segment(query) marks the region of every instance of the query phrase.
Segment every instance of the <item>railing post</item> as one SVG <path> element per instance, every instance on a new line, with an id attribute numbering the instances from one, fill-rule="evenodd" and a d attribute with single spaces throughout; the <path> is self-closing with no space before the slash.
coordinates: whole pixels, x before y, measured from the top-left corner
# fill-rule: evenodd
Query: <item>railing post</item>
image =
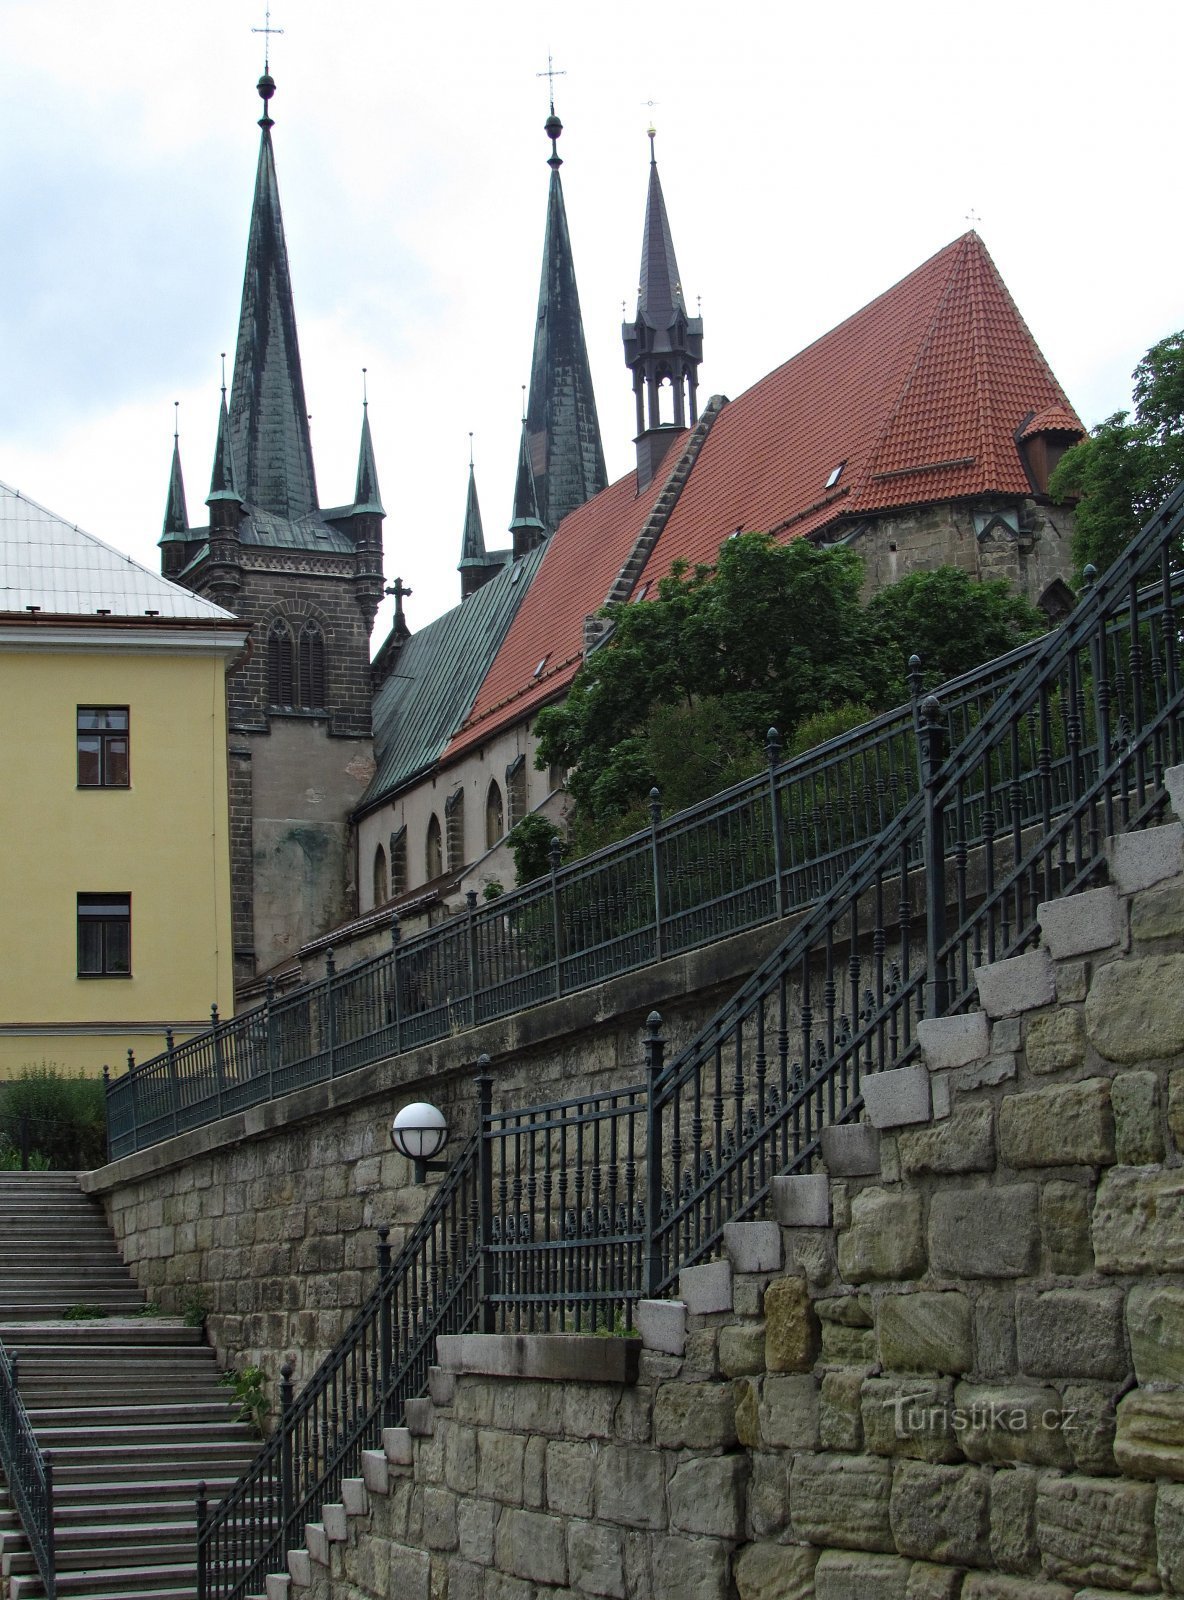
<path id="1" fill-rule="evenodd" d="M 765 751 L 768 765 L 770 797 L 770 812 L 773 846 L 773 855 L 776 889 L 775 900 L 778 918 L 783 918 L 787 911 L 784 875 L 781 801 L 777 778 L 777 771 L 783 746 L 779 731 L 771 725 L 767 731 Z"/>
<path id="2" fill-rule="evenodd" d="M 661 1277 L 661 1263 L 658 1245 L 658 1229 L 661 1218 L 662 1180 L 662 1139 L 660 1114 L 657 1104 L 658 1085 L 663 1066 L 665 1041 L 660 1032 L 662 1021 L 661 1015 L 654 1009 L 647 1018 L 647 1037 L 645 1043 L 647 1092 L 646 1151 L 646 1174 L 643 1258 L 643 1293 L 646 1298 L 656 1298 Z"/>
<path id="3" fill-rule="evenodd" d="M 179 1116 L 180 1096 L 175 1057 L 175 1042 L 173 1029 L 170 1025 L 165 1032 L 166 1054 L 172 1106 L 172 1130 L 175 1135 L 179 1130 Z"/>
<path id="4" fill-rule="evenodd" d="M 106 1132 L 107 1152 L 108 1162 L 112 1156 L 113 1122 L 111 1096 L 111 1084 L 109 1064 L 104 1063 L 102 1067 L 102 1078 L 104 1090 L 104 1104 L 107 1128 Z"/>
<path id="5" fill-rule="evenodd" d="M 196 1498 L 196 1555 L 197 1577 L 197 1600 L 207 1600 L 207 1551 L 204 1537 L 208 1515 L 207 1486 L 204 1480 L 197 1483 Z"/>
<path id="6" fill-rule="evenodd" d="M 557 877 L 561 856 L 562 846 L 558 835 L 554 835 L 549 846 L 550 876 L 554 958 L 554 992 L 557 999 L 562 993 L 562 977 L 560 935 L 561 931 L 558 898 L 558 888 Z"/>
<path id="7" fill-rule="evenodd" d="M 294 1368 L 290 1362 L 285 1362 L 281 1365 L 280 1402 L 280 1526 L 281 1548 L 285 1548 L 290 1524 L 294 1513 L 294 1466 L 292 1432 L 289 1418 L 295 1401 L 292 1379 Z"/>
<path id="8" fill-rule="evenodd" d="M 382 1423 L 383 1427 L 392 1425 L 391 1396 L 393 1369 L 393 1331 L 391 1302 L 387 1279 L 391 1263 L 390 1228 L 385 1223 L 378 1228 L 378 1245 L 377 1249 L 379 1280 L 380 1310 L 380 1397 Z"/>
<path id="9" fill-rule="evenodd" d="M 54 1471 L 52 1453 L 48 1450 L 43 1453 L 46 1495 L 46 1524 L 45 1529 L 46 1563 L 48 1578 L 46 1583 L 47 1600 L 56 1600 L 56 1547 L 54 1523 Z"/>
<path id="10" fill-rule="evenodd" d="M 330 947 L 326 951 L 325 1005 L 327 1013 L 326 1028 L 329 1078 L 335 1077 L 337 1041 L 337 1025 L 334 982 L 336 976 L 335 951 Z"/>
<path id="11" fill-rule="evenodd" d="M 139 1150 L 139 1125 L 137 1101 L 137 1083 L 134 1075 L 135 1067 L 135 1060 L 134 1051 L 129 1048 L 127 1052 L 127 1093 L 129 1105 L 129 1112 L 132 1130 L 133 1150 Z"/>
<path id="12" fill-rule="evenodd" d="M 923 787 L 924 781 L 923 736 L 920 699 L 923 680 L 921 659 L 916 653 L 909 657 L 907 674 L 917 757 L 919 782 Z"/>
<path id="13" fill-rule="evenodd" d="M 649 793 L 650 829 L 656 960 L 663 960 L 663 892 L 658 831 L 661 818 L 661 798 L 659 789 L 653 786 Z"/>
<path id="14" fill-rule="evenodd" d="M 218 1004 L 212 1003 L 210 1010 L 212 1036 L 211 1041 L 212 1060 L 217 1099 L 218 1113 L 222 1115 L 224 1098 L 225 1074 Z"/>
<path id="15" fill-rule="evenodd" d="M 489 1056 L 483 1055 L 478 1058 L 479 1073 L 477 1079 L 478 1098 L 477 1121 L 478 1193 L 480 1329 L 483 1333 L 495 1332 L 495 1309 L 492 1298 L 495 1285 L 493 1249 L 493 1176 L 491 1139 L 488 1125 L 492 1109 L 492 1079 Z"/>
<path id="16" fill-rule="evenodd" d="M 478 957 L 477 953 L 475 915 L 477 904 L 477 893 L 475 889 L 469 889 L 465 894 L 469 977 L 470 1025 L 477 1026 Z"/>
<path id="17" fill-rule="evenodd" d="M 401 1005 L 400 992 L 399 949 L 401 937 L 401 925 L 397 911 L 392 913 L 390 921 L 391 955 L 391 964 L 392 1016 L 395 1032 L 395 1054 L 401 1053 Z"/>
<path id="18" fill-rule="evenodd" d="M 278 1054 L 278 1041 L 276 1035 L 276 1027 L 273 1011 L 275 1002 L 276 990 L 274 977 L 269 976 L 266 981 L 264 1009 L 265 1015 L 265 1040 L 266 1066 L 269 1100 L 275 1097 L 274 1083 Z"/>
<path id="19" fill-rule="evenodd" d="M 945 730 L 942 709 L 936 697 L 928 696 L 921 706 L 922 734 L 922 773 L 925 795 L 924 849 L 928 978 L 926 983 L 925 1012 L 927 1017 L 944 1016 L 948 1003 L 948 981 L 941 952 L 945 939 L 946 900 L 944 806 L 937 800 L 945 751 Z"/>

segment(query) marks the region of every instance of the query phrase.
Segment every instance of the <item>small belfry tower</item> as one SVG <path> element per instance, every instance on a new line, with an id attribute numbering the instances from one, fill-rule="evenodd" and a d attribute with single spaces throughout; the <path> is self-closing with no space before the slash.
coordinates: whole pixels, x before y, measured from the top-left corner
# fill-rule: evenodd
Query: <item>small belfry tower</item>
<path id="1" fill-rule="evenodd" d="M 636 408 L 638 489 L 651 482 L 675 432 L 697 423 L 698 368 L 702 358 L 703 318 L 688 316 L 656 161 L 655 147 L 656 129 L 649 128 L 650 164 L 636 318 L 622 326 L 626 365 L 632 370 Z M 663 417 L 662 387 L 669 388 L 671 403 Z"/>
<path id="2" fill-rule="evenodd" d="M 163 573 L 226 606 L 252 628 L 245 660 L 229 678 L 230 786 L 233 913 L 236 975 L 240 983 L 296 954 L 301 945 L 356 910 L 348 818 L 373 771 L 369 637 L 383 591 L 382 508 L 365 392 L 354 501 L 329 510 L 319 505 L 271 133 L 274 81 L 267 70 L 257 84 L 264 110 L 230 401 L 223 381 L 206 528 L 188 526 L 176 434 L 161 549 Z"/>

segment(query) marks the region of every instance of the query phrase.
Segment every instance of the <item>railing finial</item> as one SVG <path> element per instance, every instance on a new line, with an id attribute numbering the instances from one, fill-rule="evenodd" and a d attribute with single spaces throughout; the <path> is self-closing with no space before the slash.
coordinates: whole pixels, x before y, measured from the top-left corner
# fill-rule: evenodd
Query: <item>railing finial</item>
<path id="1" fill-rule="evenodd" d="M 776 766 L 779 760 L 783 746 L 782 738 L 776 726 L 771 726 L 767 729 L 765 748 L 766 757 L 770 766 Z"/>

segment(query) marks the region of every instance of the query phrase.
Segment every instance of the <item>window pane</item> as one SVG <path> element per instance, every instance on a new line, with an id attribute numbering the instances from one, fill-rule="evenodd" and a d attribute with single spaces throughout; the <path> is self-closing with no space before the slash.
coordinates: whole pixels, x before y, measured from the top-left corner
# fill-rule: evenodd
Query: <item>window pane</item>
<path id="1" fill-rule="evenodd" d="M 78 924 L 78 971 L 82 974 L 97 974 L 102 972 L 102 923 L 84 919 L 80 916 Z"/>
<path id="2" fill-rule="evenodd" d="M 100 739 L 97 735 L 79 734 L 77 743 L 78 751 L 78 775 L 77 779 L 79 786 L 97 786 L 101 785 Z"/>
<path id="3" fill-rule="evenodd" d="M 109 921 L 104 924 L 106 939 L 106 958 L 105 971 L 110 974 L 128 974 L 130 970 L 130 921 Z"/>
<path id="4" fill-rule="evenodd" d="M 108 786 L 127 786 L 129 782 L 128 741 L 124 736 L 116 735 L 107 737 L 105 748 L 105 781 Z"/>

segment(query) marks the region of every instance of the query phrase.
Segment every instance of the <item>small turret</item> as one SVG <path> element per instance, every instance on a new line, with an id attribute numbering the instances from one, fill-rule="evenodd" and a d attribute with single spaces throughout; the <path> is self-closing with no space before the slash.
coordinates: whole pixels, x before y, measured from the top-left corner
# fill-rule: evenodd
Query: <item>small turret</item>
<path id="1" fill-rule="evenodd" d="M 519 457 L 515 485 L 513 511 L 510 527 L 513 558 L 518 559 L 542 542 L 546 536 L 546 530 L 539 511 L 538 498 L 528 445 L 526 417 L 522 421 Z"/>
<path id="2" fill-rule="evenodd" d="M 179 402 L 175 402 L 174 444 L 160 546 L 162 553 L 162 573 L 171 578 L 188 563 L 189 526 L 179 450 Z"/>

